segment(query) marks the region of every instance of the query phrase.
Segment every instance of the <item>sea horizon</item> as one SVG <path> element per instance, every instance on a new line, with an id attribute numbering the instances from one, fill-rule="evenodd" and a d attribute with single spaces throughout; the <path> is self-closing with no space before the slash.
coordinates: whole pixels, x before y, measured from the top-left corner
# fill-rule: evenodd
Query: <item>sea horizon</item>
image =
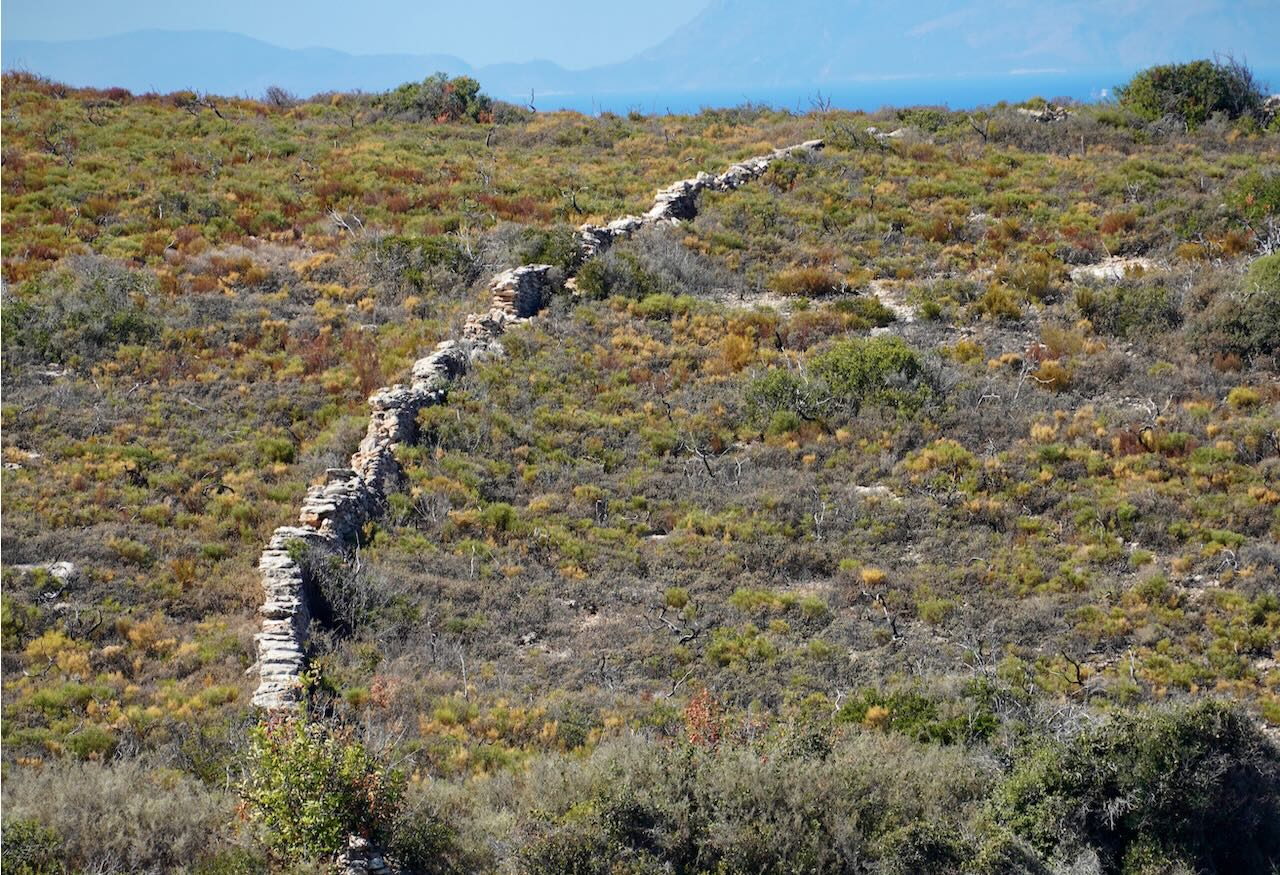
<path id="1" fill-rule="evenodd" d="M 820 85 L 691 89 L 682 91 L 546 92 L 533 94 L 533 106 L 540 111 L 570 110 L 588 114 L 639 112 L 646 115 L 680 114 L 750 105 L 802 113 L 818 108 L 873 112 L 887 107 L 937 106 L 960 111 L 1004 103 L 1018 103 L 1038 97 L 1051 101 L 1098 103 L 1113 99 L 1115 88 L 1129 80 L 1138 70 L 1117 70 L 1098 72 L 1037 71 L 945 77 L 885 77 Z M 1280 68 L 1253 68 L 1259 82 L 1280 87 Z M 499 93 L 495 96 L 513 103 L 529 104 L 530 94 Z"/>

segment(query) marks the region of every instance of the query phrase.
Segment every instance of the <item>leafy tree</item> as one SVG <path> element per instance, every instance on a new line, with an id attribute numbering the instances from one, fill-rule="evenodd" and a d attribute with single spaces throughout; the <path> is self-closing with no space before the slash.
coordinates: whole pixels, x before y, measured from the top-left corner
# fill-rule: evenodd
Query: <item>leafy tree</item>
<path id="1" fill-rule="evenodd" d="M 251 730 L 248 776 L 240 789 L 249 818 L 262 827 L 265 843 L 284 858 L 298 860 L 333 857 L 341 852 L 349 835 L 355 834 L 379 841 L 386 836 L 400 797 L 400 775 L 381 764 L 347 728 L 333 729 L 304 718 L 286 717 L 267 722 Z"/>
<path id="2" fill-rule="evenodd" d="M 1264 96 L 1251 71 L 1244 65 L 1229 58 L 1223 60 L 1199 60 L 1188 63 L 1156 66 L 1140 72 L 1128 83 L 1115 89 L 1120 104 L 1144 118 L 1154 120 L 1170 114 L 1179 115 L 1190 129 L 1199 128 L 1213 113 L 1221 112 L 1233 119 L 1260 115 Z"/>

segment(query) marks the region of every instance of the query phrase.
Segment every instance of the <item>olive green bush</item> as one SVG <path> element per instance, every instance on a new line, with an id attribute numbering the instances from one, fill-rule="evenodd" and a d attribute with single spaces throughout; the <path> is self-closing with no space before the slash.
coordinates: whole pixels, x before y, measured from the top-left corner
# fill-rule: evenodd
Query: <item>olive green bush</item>
<path id="1" fill-rule="evenodd" d="M 122 344 L 144 342 L 160 335 L 160 323 L 147 304 L 154 291 L 154 281 L 148 274 L 105 259 L 81 257 L 68 260 L 64 269 L 40 277 L 27 283 L 4 303 L 5 314 L 3 331 L 7 362 L 39 360 L 64 363 L 75 360 L 92 362 L 109 355 Z"/>

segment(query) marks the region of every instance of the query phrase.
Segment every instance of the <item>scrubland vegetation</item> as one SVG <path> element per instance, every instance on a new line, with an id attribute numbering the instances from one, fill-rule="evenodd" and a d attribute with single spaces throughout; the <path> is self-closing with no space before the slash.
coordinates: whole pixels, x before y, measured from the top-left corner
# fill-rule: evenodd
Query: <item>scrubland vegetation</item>
<path id="1" fill-rule="evenodd" d="M 799 114 L 748 107 L 666 118 L 533 113 L 488 101 L 471 82 L 436 78 L 386 94 L 250 100 L 78 90 L 17 73 L 3 78 L 3 688 L 4 864 L 16 872 L 321 872 L 352 830 L 382 842 L 405 871 L 562 873 L 947 872 L 1271 872 L 1280 862 L 1280 361 L 1280 138 L 1258 101 L 1198 111 L 1146 98 L 1166 77 L 1131 82 L 1124 103 L 1082 107 L 1051 123 L 1004 105 L 968 114 L 935 108 Z M 252 565 L 272 529 L 293 520 L 306 485 L 344 463 L 364 431 L 366 397 L 483 306 L 491 273 L 534 260 L 577 272 L 577 282 L 421 415 L 421 440 L 400 452 L 406 482 L 345 560 L 309 557 L 329 614 L 313 631 L 309 716 L 264 724 L 249 703 L 260 587 Z M 646 208 L 659 185 L 814 136 L 828 142 L 820 156 L 776 162 L 761 182 L 703 198 L 696 220 L 636 237 L 580 265 L 572 228 Z"/>

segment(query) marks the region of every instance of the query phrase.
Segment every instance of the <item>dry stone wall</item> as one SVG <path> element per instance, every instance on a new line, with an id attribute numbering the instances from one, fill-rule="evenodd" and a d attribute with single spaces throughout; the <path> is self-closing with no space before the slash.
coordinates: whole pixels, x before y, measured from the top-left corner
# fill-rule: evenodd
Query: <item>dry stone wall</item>
<path id="1" fill-rule="evenodd" d="M 509 325 L 534 317 L 546 304 L 554 288 L 551 265 L 531 264 L 500 272 L 490 281 L 490 310 L 466 317 L 460 340 L 445 340 L 431 354 L 413 363 L 410 383 L 381 388 L 369 398 L 370 416 L 366 434 L 347 467 L 327 470 L 324 483 L 308 488 L 296 525 L 276 528 L 257 563 L 264 591 L 261 632 L 257 636 L 259 683 L 253 702 L 269 710 L 295 708 L 303 701 L 300 681 L 306 662 L 306 647 L 314 606 L 302 558 L 308 548 L 340 553 L 357 539 L 365 524 L 381 510 L 388 492 L 397 486 L 402 472 L 395 457 L 395 447 L 414 440 L 419 411 L 444 402 L 448 386 L 479 358 L 501 352 L 500 340 Z M 659 190 L 652 207 L 642 216 L 627 216 L 602 226 L 587 224 L 578 229 L 578 242 L 585 259 L 593 256 L 647 226 L 688 220 L 696 216 L 697 198 L 703 191 L 730 191 L 763 175 L 773 162 L 797 153 L 821 150 L 823 141 L 813 140 L 739 162 L 719 175 L 702 173 Z"/>
<path id="2" fill-rule="evenodd" d="M 656 194 L 653 206 L 642 216 L 628 215 L 602 226 L 589 224 L 583 225 L 578 232 L 580 245 L 585 257 L 591 257 L 606 249 L 619 239 L 631 236 L 642 228 L 651 225 L 677 222 L 694 218 L 697 212 L 696 199 L 704 191 L 731 191 L 762 176 L 775 161 L 799 153 L 810 153 L 823 149 L 824 143 L 820 140 L 811 140 L 800 144 L 775 150 L 767 155 L 753 157 L 733 165 L 724 172 L 718 175 L 699 173 L 696 177 L 679 181 L 661 190 Z"/>

